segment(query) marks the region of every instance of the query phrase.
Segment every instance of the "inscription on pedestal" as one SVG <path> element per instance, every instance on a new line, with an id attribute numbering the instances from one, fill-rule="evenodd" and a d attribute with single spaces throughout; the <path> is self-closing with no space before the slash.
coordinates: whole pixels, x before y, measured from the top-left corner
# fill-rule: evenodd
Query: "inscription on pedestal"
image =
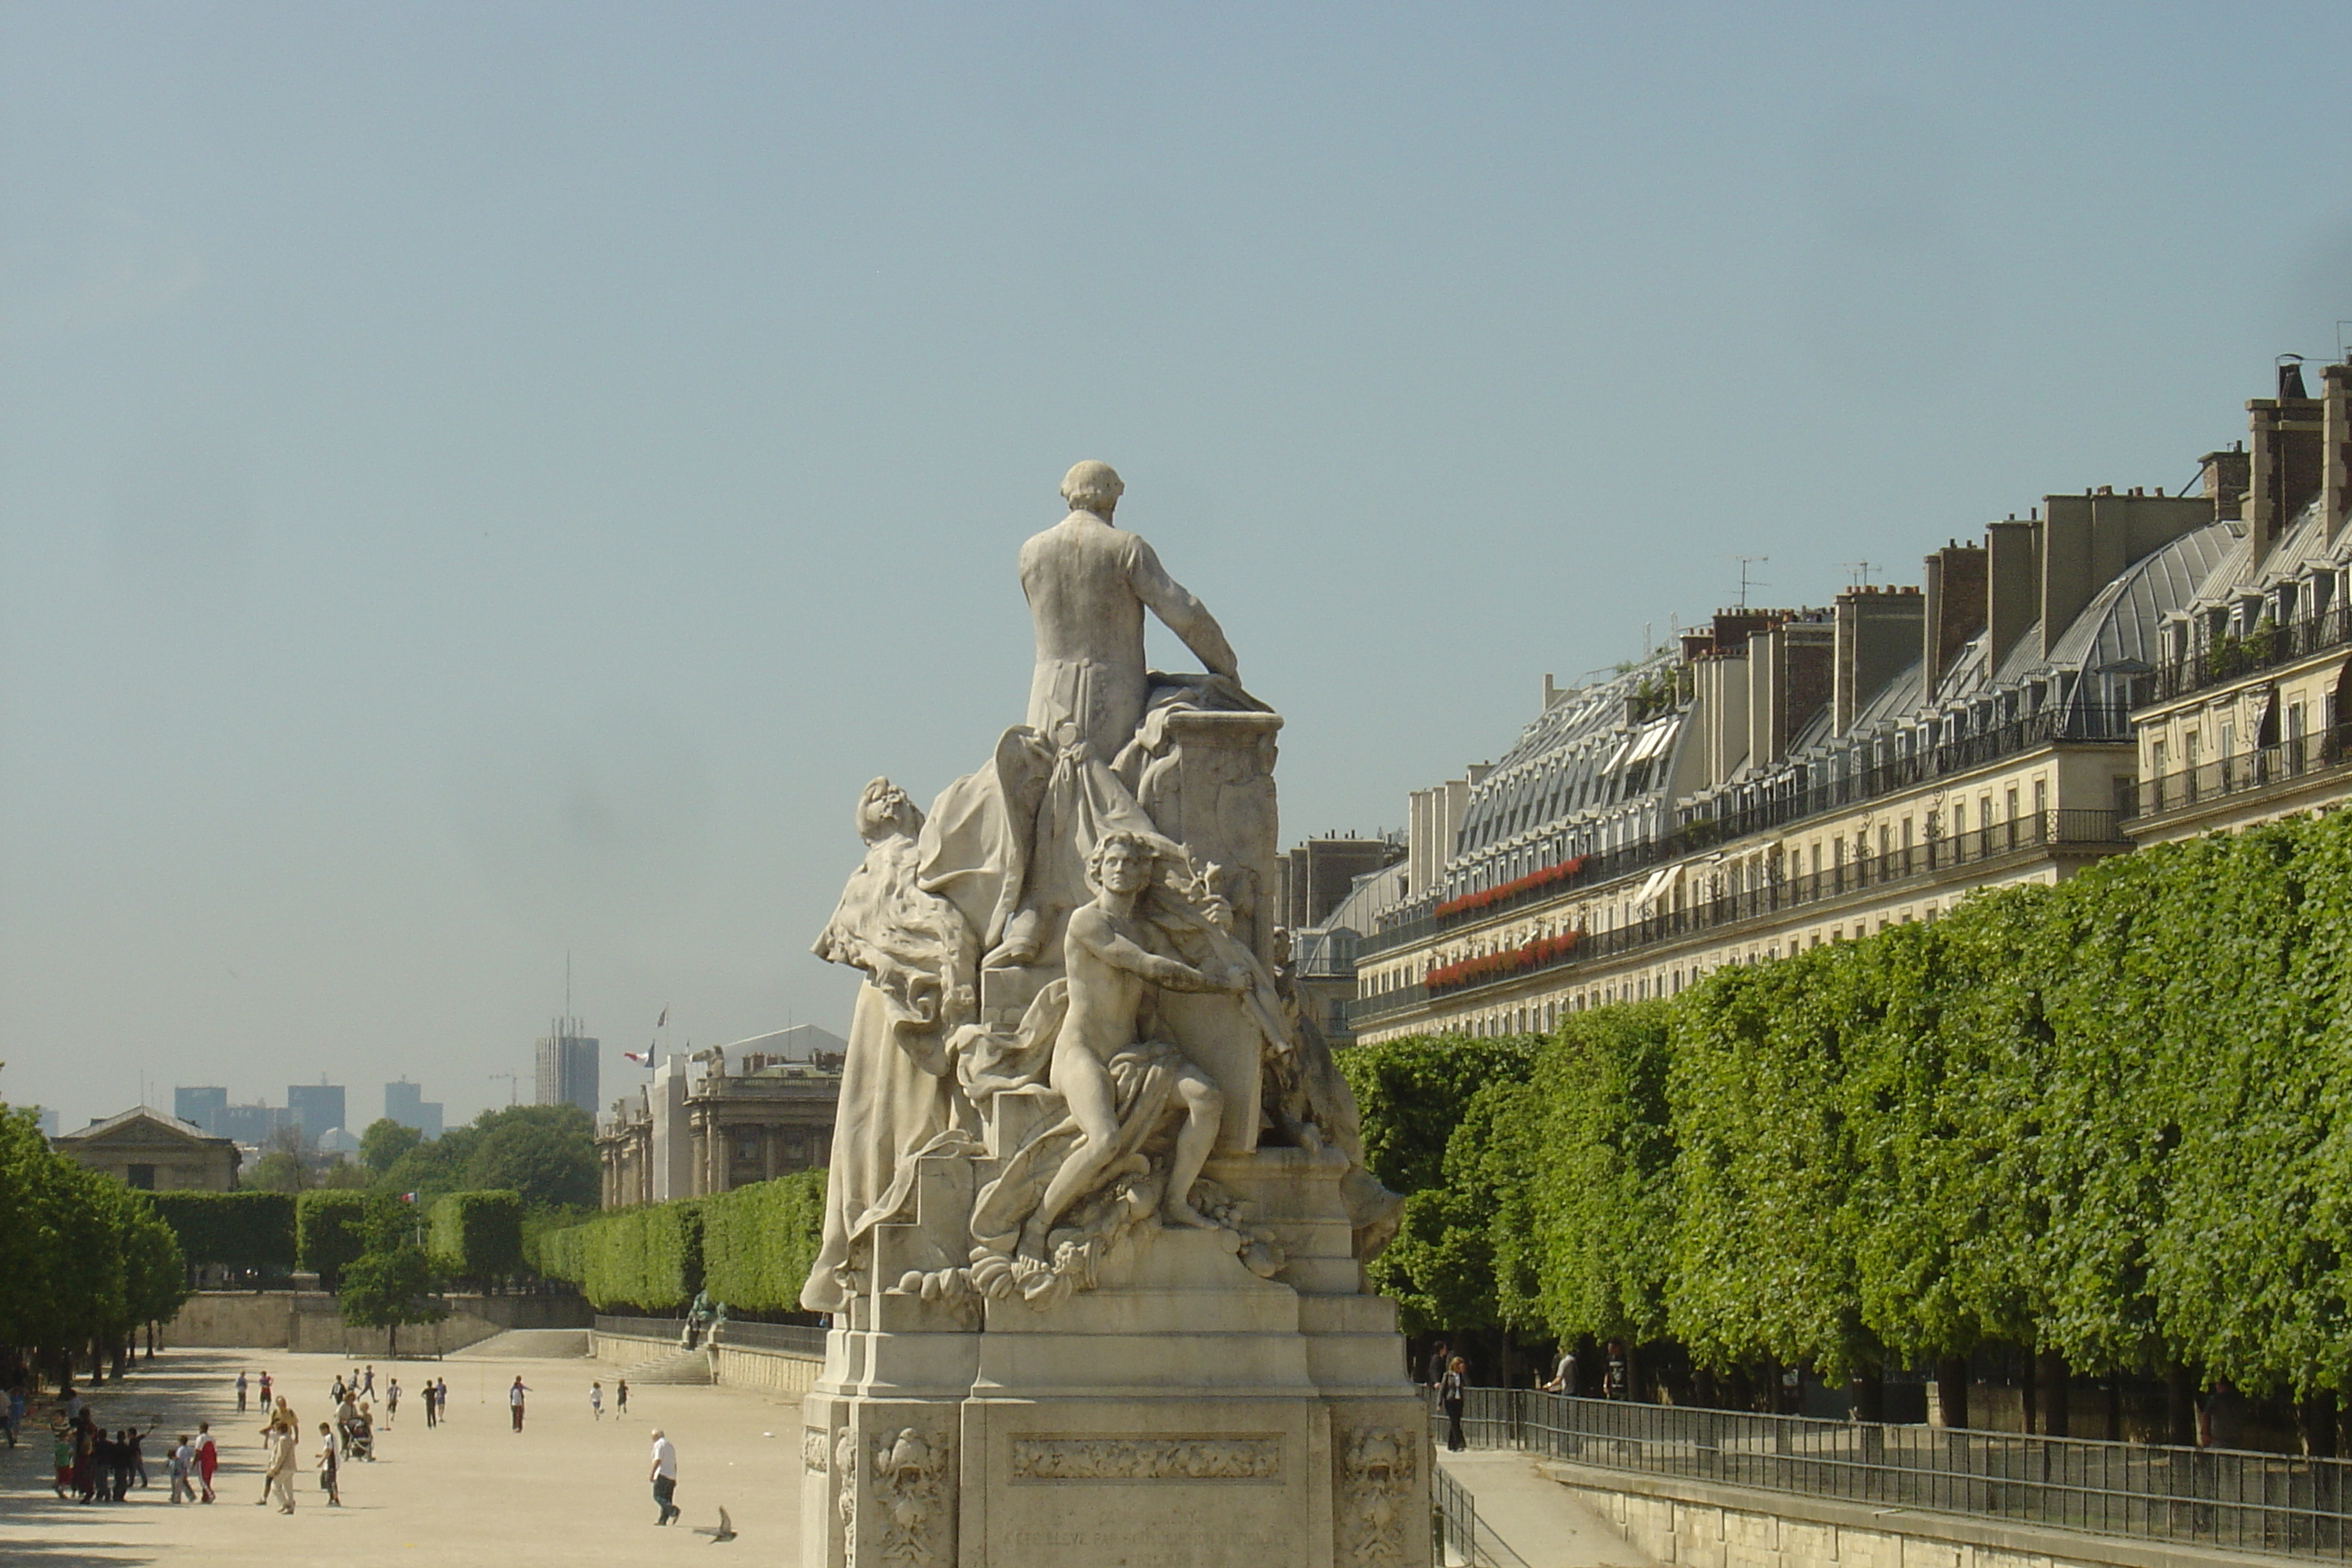
<path id="1" fill-rule="evenodd" d="M 1218 1480 L 1274 1481 L 1280 1478 L 1282 1444 L 1278 1436 L 1204 1436 L 1121 1438 L 1075 1436 L 1023 1437 L 1013 1440 L 1011 1456 L 1013 1481 L 1060 1481 Z"/>

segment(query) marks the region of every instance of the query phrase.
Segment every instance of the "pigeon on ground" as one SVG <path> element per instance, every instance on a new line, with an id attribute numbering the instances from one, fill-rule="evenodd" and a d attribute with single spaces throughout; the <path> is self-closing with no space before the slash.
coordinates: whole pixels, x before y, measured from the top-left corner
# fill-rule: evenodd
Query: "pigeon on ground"
<path id="1" fill-rule="evenodd" d="M 730 1542 L 737 1538 L 737 1533 L 733 1531 L 729 1515 L 723 1506 L 719 1510 L 719 1523 L 715 1527 L 693 1527 L 695 1532 L 710 1536 L 714 1543 Z"/>

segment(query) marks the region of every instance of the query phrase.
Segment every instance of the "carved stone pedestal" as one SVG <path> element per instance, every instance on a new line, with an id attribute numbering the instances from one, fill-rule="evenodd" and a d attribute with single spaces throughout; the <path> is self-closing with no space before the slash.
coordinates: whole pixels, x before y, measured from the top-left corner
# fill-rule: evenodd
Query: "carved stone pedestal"
<path id="1" fill-rule="evenodd" d="M 1097 1287 L 1038 1310 L 1020 1300 L 932 1303 L 870 1285 L 829 1339 L 826 1370 L 804 1405 L 803 1568 L 1351 1568 L 1357 1564 L 1427 1568 L 1429 1461 L 1423 1399 L 1405 1382 L 1391 1303 L 1360 1292 L 1335 1165 L 1285 1149 L 1215 1160 L 1208 1178 L 1252 1203 L 1289 1258 L 1274 1280 L 1256 1279 L 1235 1258 L 1231 1233 L 1142 1226 L 1103 1263 Z M 950 1205 L 958 1195 L 946 1170 L 923 1173 L 915 1217 L 877 1232 L 877 1279 L 895 1275 L 884 1260 L 937 1256 L 920 1209 Z"/>

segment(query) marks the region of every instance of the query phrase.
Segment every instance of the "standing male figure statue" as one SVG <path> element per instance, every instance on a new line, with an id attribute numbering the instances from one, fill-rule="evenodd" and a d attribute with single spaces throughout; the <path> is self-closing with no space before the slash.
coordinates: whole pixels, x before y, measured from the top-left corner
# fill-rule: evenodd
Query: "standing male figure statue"
<path id="1" fill-rule="evenodd" d="M 1124 485 L 1109 465 L 1087 459 L 1071 468 L 1060 489 L 1072 510 L 1061 522 L 1026 541 L 1019 554 L 1019 576 L 1032 613 L 1037 654 L 1026 723 L 1060 744 L 1085 742 L 1095 760 L 1110 764 L 1134 735 L 1145 710 L 1148 697 L 1142 613 L 1150 608 L 1215 674 L 1238 681 L 1237 660 L 1219 625 L 1199 600 L 1167 574 L 1149 543 L 1110 521 Z"/>

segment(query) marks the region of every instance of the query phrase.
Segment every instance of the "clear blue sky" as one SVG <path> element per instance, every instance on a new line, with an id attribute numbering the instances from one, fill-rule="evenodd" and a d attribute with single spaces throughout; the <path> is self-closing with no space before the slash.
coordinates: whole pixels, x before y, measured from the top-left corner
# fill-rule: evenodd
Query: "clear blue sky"
<path id="1" fill-rule="evenodd" d="M 243 1100 L 328 1073 L 371 1119 L 382 1081 L 405 1073 L 462 1117 L 505 1095 L 574 969 L 574 1007 L 607 1042 L 607 1098 L 666 1005 L 674 1047 L 845 1016 L 849 980 L 805 954 L 855 858 L 854 793 L 884 771 L 926 800 L 1022 716 L 1029 648 L 1012 557 L 1081 456 L 1121 468 L 1130 520 L 1223 620 L 1251 685 L 1285 712 L 1286 835 L 1400 823 L 1406 792 L 1507 746 L 1549 670 L 1569 679 L 1733 598 L 1740 553 L 1767 556 L 1759 602 L 1823 603 L 1865 559 L 1875 580 L 1916 581 L 1921 553 L 2058 489 L 2187 481 L 2198 453 L 2234 437 L 2278 351 L 2328 356 L 2352 308 L 2352 5 L 1820 6 L 0 5 L 0 1095 L 86 1121 L 179 1082 L 224 1082 Z"/>

